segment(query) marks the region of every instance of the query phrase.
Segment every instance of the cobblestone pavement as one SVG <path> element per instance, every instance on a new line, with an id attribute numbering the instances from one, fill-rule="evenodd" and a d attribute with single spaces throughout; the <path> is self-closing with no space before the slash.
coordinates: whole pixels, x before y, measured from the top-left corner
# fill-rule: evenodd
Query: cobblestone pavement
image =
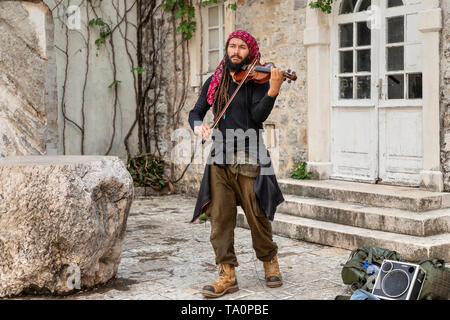
<path id="1" fill-rule="evenodd" d="M 196 198 L 181 195 L 170 195 L 135 198 L 128 219 L 127 232 L 123 247 L 123 253 L 117 276 L 104 286 L 65 297 L 64 299 L 144 299 L 158 300 L 179 299 L 199 300 L 204 299 L 200 292 L 202 287 L 214 281 L 217 275 L 213 250 L 209 240 L 210 222 L 190 224 Z M 256 257 L 252 247 L 250 231 L 242 228 L 235 228 L 235 250 L 240 264 L 236 271 L 240 290 L 232 294 L 227 294 L 218 299 L 245 300 L 280 300 L 285 299 L 310 300 L 333 300 L 338 295 L 351 295 L 347 287 L 340 278 L 341 264 L 348 259 L 349 251 L 337 248 L 298 241 L 278 236 L 273 237 L 279 248 L 279 263 L 284 283 L 282 287 L 271 289 L 265 286 L 263 265 Z"/>

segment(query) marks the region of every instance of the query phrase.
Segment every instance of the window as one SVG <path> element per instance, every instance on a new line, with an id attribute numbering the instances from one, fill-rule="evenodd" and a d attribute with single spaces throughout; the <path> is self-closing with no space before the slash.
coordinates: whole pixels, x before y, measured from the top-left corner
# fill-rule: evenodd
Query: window
<path id="1" fill-rule="evenodd" d="M 388 15 L 386 18 L 386 42 L 385 46 L 386 66 L 387 99 L 422 99 L 422 75 L 419 71 L 417 61 L 420 60 L 420 50 L 421 37 L 418 31 L 418 18 L 417 14 L 404 14 L 396 16 L 389 14 L 390 10 L 395 10 L 395 7 L 403 6 L 403 1 L 399 0 L 387 1 L 387 11 Z"/>
<path id="2" fill-rule="evenodd" d="M 388 0 L 387 6 L 388 8 L 400 6 L 403 6 L 403 1 L 401 0 Z"/>
<path id="3" fill-rule="evenodd" d="M 339 100 L 367 100 L 376 99 L 377 90 L 379 99 L 389 100 L 398 99 L 422 99 L 421 47 L 422 43 L 421 34 L 418 28 L 419 21 L 417 11 L 405 10 L 405 3 L 401 0 L 384 0 L 380 1 L 364 0 L 342 0 L 337 22 L 337 44 L 335 50 L 337 64 L 335 72 L 337 82 L 335 84 Z M 382 27 L 372 27 L 371 20 L 374 15 L 381 17 Z M 382 4 L 383 8 L 376 7 Z M 375 4 L 375 9 L 370 7 Z"/>
<path id="4" fill-rule="evenodd" d="M 198 90 L 205 81 L 216 69 L 224 55 L 224 45 L 228 34 L 235 30 L 236 11 L 227 8 L 222 1 L 217 1 L 220 3 L 214 5 L 202 6 L 200 1 L 195 5 L 196 15 L 197 30 L 189 41 L 190 61 L 190 85 Z M 235 3 L 236 0 L 229 0 L 225 3 Z"/>
<path id="5" fill-rule="evenodd" d="M 371 99 L 371 31 L 365 21 L 360 21 L 351 23 L 339 24 L 339 91 L 340 99 Z M 352 2 L 346 2 L 352 5 Z"/>
<path id="6" fill-rule="evenodd" d="M 207 41 L 207 72 L 209 73 L 214 72 L 217 67 L 222 59 L 224 55 L 224 46 L 225 38 L 224 40 L 225 28 L 224 6 L 223 3 L 215 6 L 207 6 L 207 33 L 206 37 Z"/>

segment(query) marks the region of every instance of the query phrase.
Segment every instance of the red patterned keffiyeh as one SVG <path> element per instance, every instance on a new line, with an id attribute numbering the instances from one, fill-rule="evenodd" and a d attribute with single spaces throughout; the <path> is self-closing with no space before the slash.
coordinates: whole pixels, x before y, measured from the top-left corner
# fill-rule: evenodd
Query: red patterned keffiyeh
<path id="1" fill-rule="evenodd" d="M 244 41 L 247 45 L 249 49 L 249 54 L 251 60 L 255 57 L 259 59 L 261 55 L 259 49 L 256 39 L 249 33 L 243 30 L 236 30 L 230 34 L 226 42 L 227 44 L 233 38 L 239 38 Z M 222 74 L 224 58 L 219 64 L 214 74 L 207 93 L 207 101 L 211 106 L 214 101 L 214 95 L 217 88 L 220 82 Z"/>

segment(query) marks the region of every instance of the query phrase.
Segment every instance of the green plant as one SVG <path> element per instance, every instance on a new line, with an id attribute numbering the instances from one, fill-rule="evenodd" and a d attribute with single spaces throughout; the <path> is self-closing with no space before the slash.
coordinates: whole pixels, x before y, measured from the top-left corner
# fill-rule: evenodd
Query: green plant
<path id="1" fill-rule="evenodd" d="M 131 68 L 131 72 L 137 72 L 137 74 L 141 74 L 145 72 L 146 70 L 145 68 L 141 67 L 137 66 L 139 67 L 136 67 L 132 69 Z"/>
<path id="2" fill-rule="evenodd" d="M 103 45 L 106 43 L 106 39 L 111 33 L 111 31 L 108 25 L 99 17 L 100 18 L 95 18 L 89 21 L 89 25 L 92 27 L 96 26 L 100 28 L 100 38 L 96 39 L 95 43 L 97 47 L 97 51 L 100 50 L 101 45 Z M 98 57 L 98 52 L 97 55 Z"/>
<path id="3" fill-rule="evenodd" d="M 167 11 L 173 11 L 174 17 L 175 19 L 180 20 L 177 30 L 182 32 L 185 40 L 191 39 L 196 30 L 195 13 L 195 8 L 190 1 L 180 0 L 163 0 L 162 7 Z M 201 5 L 205 6 L 218 3 L 218 0 L 202 0 Z M 234 3 L 227 5 L 228 9 L 236 10 L 238 6 Z M 228 0 L 224 0 L 225 3 Z"/>
<path id="4" fill-rule="evenodd" d="M 142 154 L 138 153 L 135 157 L 128 157 L 127 164 L 127 168 L 131 175 L 136 186 L 147 186 L 151 187 L 156 190 L 161 190 L 167 184 L 172 192 L 175 191 L 171 182 L 164 178 L 164 168 L 165 162 L 161 160 L 150 154 Z"/>
<path id="5" fill-rule="evenodd" d="M 317 0 L 309 3 L 309 6 L 312 8 L 316 8 L 320 9 L 324 12 L 329 13 L 327 14 L 331 13 L 333 0 Z"/>
<path id="6" fill-rule="evenodd" d="M 122 82 L 119 80 L 114 80 L 108 87 L 108 88 L 112 88 L 117 86 Z"/>
<path id="7" fill-rule="evenodd" d="M 312 173 L 312 172 L 307 171 L 307 163 L 305 162 L 301 162 L 303 163 L 298 163 L 294 165 L 294 171 L 291 171 L 290 173 L 292 178 L 297 179 L 305 180 L 309 180 Z"/>

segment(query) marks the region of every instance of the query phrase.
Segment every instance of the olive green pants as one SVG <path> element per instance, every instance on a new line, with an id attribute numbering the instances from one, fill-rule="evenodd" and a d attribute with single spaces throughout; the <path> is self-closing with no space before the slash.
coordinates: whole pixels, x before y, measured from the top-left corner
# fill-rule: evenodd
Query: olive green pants
<path id="1" fill-rule="evenodd" d="M 251 231 L 252 242 L 257 258 L 262 261 L 270 261 L 277 253 L 278 248 L 276 244 L 272 239 L 272 227 L 270 222 L 260 208 L 256 199 L 253 186 L 256 178 L 245 176 L 241 174 L 236 175 L 232 173 L 229 166 L 222 168 L 213 164 L 210 167 L 210 179 L 211 201 L 207 208 L 206 213 L 210 218 L 211 224 L 211 229 L 210 240 L 216 256 L 216 264 L 229 264 L 238 266 L 234 248 L 234 230 L 236 226 L 237 210 L 237 204 L 236 200 L 238 200 L 244 212 Z"/>

